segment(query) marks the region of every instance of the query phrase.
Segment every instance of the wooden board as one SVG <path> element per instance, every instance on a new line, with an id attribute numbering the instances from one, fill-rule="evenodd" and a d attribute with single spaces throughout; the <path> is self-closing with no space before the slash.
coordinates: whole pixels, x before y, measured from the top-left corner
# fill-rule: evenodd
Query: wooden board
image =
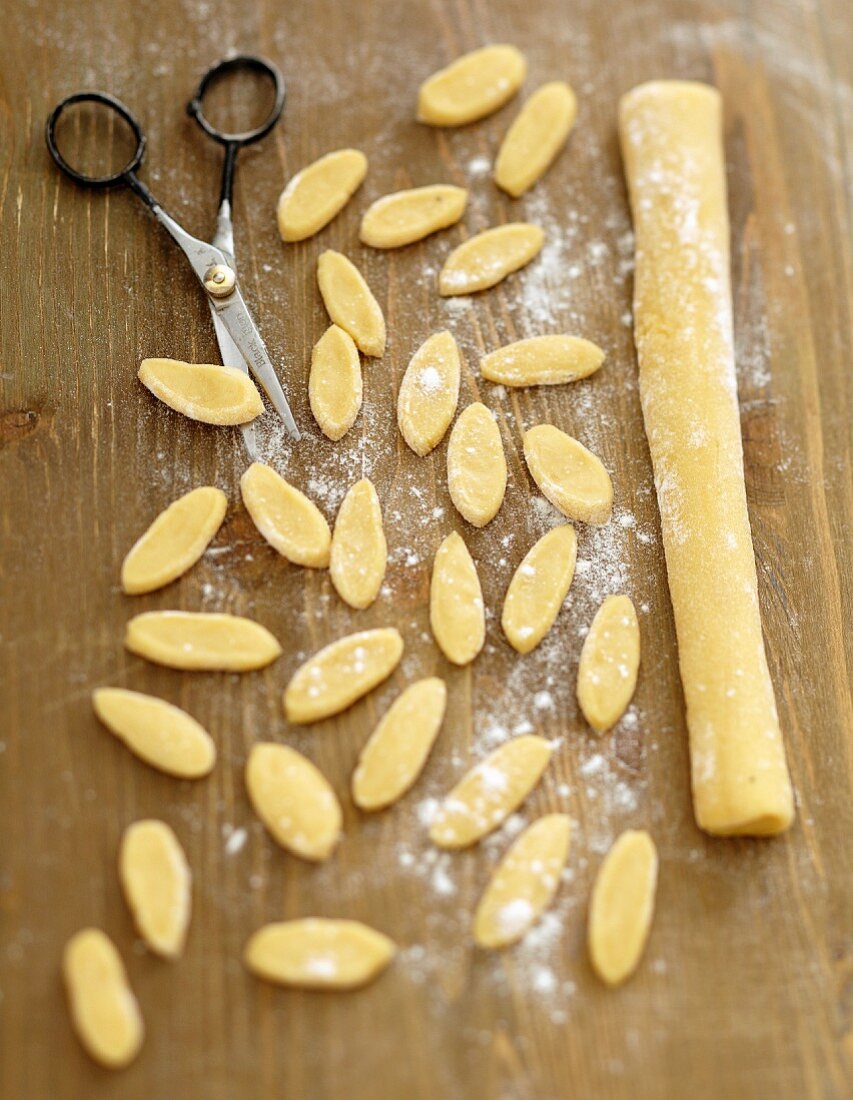
<path id="1" fill-rule="evenodd" d="M 840 1097 L 845 1091 L 851 897 L 850 494 L 850 7 L 842 0 L 649 0 L 642 2 L 479 0 L 201 3 L 20 0 L 3 12 L 0 142 L 3 259 L 0 466 L 2 493 L 2 1035 L 0 1090 L 5 1097 L 416 1098 Z M 637 82 L 662 75 L 713 80 L 725 96 L 740 394 L 748 487 L 765 632 L 800 807 L 795 830 L 774 842 L 709 840 L 692 823 L 682 694 L 630 331 L 630 226 L 614 128 L 617 97 Z M 150 140 L 144 179 L 192 232 L 212 232 L 220 152 L 193 127 L 182 108 L 203 68 L 230 49 L 265 53 L 280 63 L 290 83 L 285 118 L 275 135 L 240 159 L 235 214 L 242 281 L 306 436 L 297 448 L 267 426 L 264 455 L 316 498 L 330 519 L 346 485 L 368 472 L 380 487 L 392 554 L 385 592 L 369 612 L 352 613 L 336 598 L 326 574 L 292 569 L 259 540 L 236 490 L 245 461 L 238 433 L 193 425 L 156 403 L 134 377 L 144 355 L 216 360 L 208 309 L 177 250 L 127 192 L 83 193 L 58 175 L 43 149 L 43 118 L 61 94 L 100 86 L 124 98 L 144 121 Z M 521 816 L 562 808 L 576 819 L 570 873 L 552 915 L 525 945 L 498 956 L 472 950 L 470 913 L 508 834 L 468 853 L 436 858 L 424 836 L 430 805 L 485 747 L 529 725 L 560 742 L 554 765 Z M 545 419 L 572 431 L 601 455 L 616 483 L 616 516 L 604 533 L 579 530 L 581 569 L 553 637 L 523 660 L 502 641 L 496 613 L 512 568 L 549 521 L 522 466 L 520 431 Z M 571 146 L 539 188 L 513 203 L 491 186 L 488 165 L 517 103 L 479 125 L 443 134 L 413 123 L 414 91 L 422 78 L 460 52 L 488 41 L 514 41 L 530 58 L 528 86 L 567 77 L 582 104 Z M 413 349 L 443 326 L 455 332 L 465 356 L 463 402 L 482 397 L 498 415 L 512 476 L 504 511 L 481 533 L 466 529 L 447 499 L 443 447 L 419 461 L 400 443 L 392 414 L 397 384 Z M 388 316 L 387 356 L 365 363 L 366 405 L 353 431 L 336 446 L 321 438 L 309 415 L 306 384 L 310 347 L 328 324 L 315 285 L 315 257 L 327 246 L 344 250 L 363 267 Z M 279 991 L 250 978 L 239 961 L 247 935 L 265 921 L 308 914 L 346 915 L 372 922 L 402 945 L 395 966 L 369 989 L 349 997 Z M 645 959 L 634 981 L 614 993 L 596 983 L 584 954 L 584 922 L 592 877 L 610 840 L 626 826 L 648 826 L 662 853 L 658 911 Z M 317 869 L 286 856 L 265 836 L 246 803 L 241 768 L 257 739 L 286 740 L 315 759 L 345 798 L 346 837 L 333 861 Z M 89 923 L 105 928 L 122 949 L 147 1022 L 147 1042 L 136 1064 L 117 1077 L 91 1065 L 70 1032 L 57 967 L 65 938 Z M 174 607 L 249 613 L 278 634 L 286 653 L 270 670 L 242 677 L 160 671 L 122 651 L 123 623 L 138 610 Z M 174 825 L 194 867 L 194 918 L 186 958 L 171 966 L 140 950 L 116 882 L 116 843 L 128 822 L 154 814 Z M 398 809 L 365 819 L 345 796 L 353 763 L 371 727 L 403 684 L 424 672 L 447 678 L 449 717 L 422 782 Z M 279 693 L 302 656 L 351 629 L 389 622 L 404 631 L 408 655 L 391 683 L 347 714 L 310 731 L 285 725 Z M 89 692 L 102 683 L 153 691 L 189 709 L 212 731 L 222 755 L 214 775 L 196 785 L 166 779 L 135 760 L 93 720 Z M 604 593 L 625 589 L 641 609 L 643 668 L 632 712 L 613 734 L 596 740 L 578 717 L 573 685 L 582 632 Z M 121 557 L 152 517 L 177 495 L 206 482 L 222 486 L 232 503 L 212 552 L 181 582 L 150 597 L 124 598 L 116 587 Z M 453 527 L 465 528 L 492 613 L 486 653 L 469 670 L 450 669 L 427 637 L 428 567 L 436 544 Z M 347 144 L 365 150 L 372 168 L 357 201 L 314 241 L 284 247 L 275 234 L 274 203 L 286 177 L 320 154 Z M 520 217 L 544 225 L 549 243 L 535 266 L 464 305 L 440 302 L 433 282 L 444 254 L 469 231 Z M 599 376 L 572 387 L 507 394 L 478 381 L 478 354 L 514 338 L 565 329 L 601 342 L 609 357 Z M 382 192 L 442 179 L 473 188 L 465 226 L 388 256 L 358 246 L 358 213 Z"/>

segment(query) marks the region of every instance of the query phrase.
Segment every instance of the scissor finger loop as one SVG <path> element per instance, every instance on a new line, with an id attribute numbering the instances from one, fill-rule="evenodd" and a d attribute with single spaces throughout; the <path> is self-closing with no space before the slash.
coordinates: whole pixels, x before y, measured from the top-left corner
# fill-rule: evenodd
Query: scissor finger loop
<path id="1" fill-rule="evenodd" d="M 277 66 L 263 58 L 252 55 L 239 55 L 216 62 L 203 76 L 193 96 L 187 105 L 187 112 L 207 135 L 220 144 L 239 147 L 256 142 L 268 134 L 276 124 L 282 112 L 285 98 L 285 86 L 283 77 Z M 268 116 L 259 126 L 243 132 L 225 132 L 214 126 L 204 114 L 203 102 L 205 94 L 216 81 L 239 69 L 252 69 L 270 78 L 274 88 L 274 101 Z"/>
<path id="2" fill-rule="evenodd" d="M 47 119 L 45 131 L 46 143 L 51 157 L 62 172 L 81 185 L 93 188 L 106 188 L 125 183 L 142 163 L 145 155 L 147 142 L 140 123 L 126 105 L 108 93 L 96 91 L 85 91 L 68 95 L 55 106 Z M 82 103 L 91 103 L 100 105 L 121 118 L 129 127 L 136 141 L 136 148 L 129 161 L 118 171 L 97 176 L 80 172 L 69 163 L 60 151 L 56 138 L 56 131 L 60 118 L 69 107 Z"/>

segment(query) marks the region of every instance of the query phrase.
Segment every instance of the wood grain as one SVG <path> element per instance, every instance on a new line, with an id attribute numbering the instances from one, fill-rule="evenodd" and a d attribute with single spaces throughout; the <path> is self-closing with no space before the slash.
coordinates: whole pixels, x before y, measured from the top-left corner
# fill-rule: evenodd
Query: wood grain
<path id="1" fill-rule="evenodd" d="M 842 1097 L 849 1070 L 851 859 L 851 462 L 851 10 L 844 0 L 463 1 L 242 3 L 21 0 L 5 11 L 0 51 L 0 237 L 5 275 L 0 304 L 2 615 L 0 1093 L 7 1097 L 408 1097 L 487 1098 Z M 749 501 L 768 649 L 799 805 L 795 830 L 774 842 L 709 840 L 692 823 L 683 703 L 631 338 L 628 215 L 616 140 L 615 102 L 633 84 L 657 76 L 711 79 L 725 96 L 740 394 Z M 212 232 L 220 153 L 188 121 L 182 107 L 202 70 L 230 49 L 265 53 L 281 65 L 290 84 L 283 126 L 240 160 L 235 215 L 241 280 L 307 438 L 295 449 L 270 429 L 262 436 L 268 460 L 314 494 L 330 519 L 345 487 L 368 471 L 380 488 L 392 555 L 387 591 L 368 612 L 351 612 L 334 594 L 327 575 L 291 568 L 260 541 L 238 499 L 245 460 L 238 433 L 193 425 L 155 402 L 134 377 L 144 355 L 216 361 L 209 311 L 180 254 L 127 192 L 83 193 L 54 171 L 41 140 L 45 114 L 64 93 L 99 86 L 127 100 L 149 132 L 146 181 L 192 232 Z M 550 419 L 597 449 L 615 480 L 617 519 L 604 536 L 579 528 L 580 572 L 551 642 L 518 660 L 491 619 L 487 649 L 472 669 L 451 669 L 426 636 L 429 560 L 450 528 L 464 530 L 495 612 L 512 570 L 543 526 L 519 448 L 522 428 Z M 523 816 L 564 809 L 578 822 L 556 931 L 498 956 L 473 950 L 468 922 L 505 840 L 434 862 L 418 810 L 449 787 L 497 725 L 525 722 L 561 742 L 554 764 Z M 345 798 L 346 838 L 332 862 L 315 869 L 280 852 L 253 818 L 241 779 L 248 748 L 259 739 L 286 740 L 315 760 L 342 794 L 370 728 L 407 680 L 435 672 L 449 682 L 449 715 L 422 783 L 396 810 L 366 818 Z M 514 41 L 530 58 L 527 91 L 548 79 L 569 79 L 581 105 L 569 149 L 528 197 L 511 202 L 482 173 L 518 104 L 473 127 L 440 133 L 413 123 L 416 84 L 459 52 L 489 41 Z M 419 461 L 401 443 L 392 418 L 395 391 L 413 349 L 439 327 L 451 327 L 464 351 L 463 401 L 481 398 L 497 412 L 511 472 L 507 502 L 496 521 L 477 533 L 455 516 L 446 494 L 445 446 Z M 321 437 L 306 400 L 310 348 L 327 324 L 314 280 L 316 257 L 327 246 L 345 251 L 362 267 L 386 311 L 390 345 L 383 361 L 365 363 L 365 409 L 339 445 Z M 351 997 L 287 992 L 258 983 L 239 962 L 246 937 L 264 921 L 313 914 L 358 917 L 396 938 L 403 953 L 376 985 Z M 609 841 L 626 826 L 649 827 L 662 855 L 658 910 L 645 960 L 634 980 L 614 993 L 597 984 L 585 958 L 584 924 L 591 880 Z M 66 937 L 88 923 L 105 928 L 123 952 L 148 1025 L 141 1058 L 121 1076 L 98 1070 L 77 1046 L 64 1007 L 57 963 Z M 137 610 L 175 607 L 254 615 L 281 638 L 286 653 L 271 669 L 247 676 L 189 675 L 153 668 L 121 650 L 123 624 Z M 173 824 L 194 868 L 194 918 L 185 959 L 171 966 L 139 950 L 116 882 L 117 841 L 128 822 L 153 814 Z M 300 657 L 351 629 L 391 623 L 403 630 L 408 654 L 393 681 L 344 716 L 309 730 L 286 727 L 279 694 Z M 644 661 L 631 722 L 598 741 L 582 723 L 573 695 L 580 634 L 623 563 L 625 588 L 640 606 Z M 148 690 L 186 707 L 212 731 L 222 754 L 214 775 L 182 784 L 143 767 L 95 723 L 89 692 L 102 683 Z M 132 600 L 117 589 L 121 557 L 157 511 L 179 494 L 206 482 L 225 488 L 232 503 L 212 554 L 170 589 Z M 461 310 L 438 300 L 433 279 L 444 254 L 469 232 L 518 217 L 542 223 L 553 246 L 529 269 Z M 322 153 L 348 144 L 365 150 L 372 166 L 356 202 L 314 240 L 284 247 L 275 234 L 274 203 L 286 177 Z M 602 343 L 609 359 L 598 376 L 571 387 L 504 394 L 478 380 L 477 354 L 515 338 L 564 329 Z M 473 187 L 466 224 L 398 253 L 379 254 L 357 244 L 358 217 L 370 200 L 398 187 L 444 180 Z M 246 828 L 246 845 L 228 854 L 230 831 Z"/>

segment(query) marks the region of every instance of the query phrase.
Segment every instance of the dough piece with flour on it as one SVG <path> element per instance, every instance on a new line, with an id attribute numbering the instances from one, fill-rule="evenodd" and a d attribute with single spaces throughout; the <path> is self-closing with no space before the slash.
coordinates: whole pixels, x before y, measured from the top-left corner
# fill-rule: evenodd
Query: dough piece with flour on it
<path id="1" fill-rule="evenodd" d="M 163 510 L 129 551 L 122 565 L 121 581 L 124 592 L 133 595 L 151 592 L 167 585 L 191 568 L 201 557 L 223 521 L 227 507 L 227 498 L 221 490 L 210 485 L 190 491 Z"/>
<path id="2" fill-rule="evenodd" d="M 447 478 L 450 497 L 460 514 L 475 527 L 483 527 L 493 519 L 502 505 L 507 485 L 507 468 L 499 426 L 490 410 L 479 401 L 467 407 L 459 416 L 450 435 L 447 453 Z"/>
<path id="3" fill-rule="evenodd" d="M 382 310 L 362 274 L 346 256 L 334 250 L 327 250 L 318 257 L 317 272 L 318 284 L 323 301 L 332 322 L 349 334 L 359 349 L 367 356 L 380 357 L 384 354 L 386 341 L 386 326 Z"/>
<path id="4" fill-rule="evenodd" d="M 479 947 L 490 949 L 505 947 L 520 940 L 539 919 L 556 894 L 569 851 L 572 821 L 566 814 L 550 814 L 536 820 L 513 843 L 494 872 L 476 910 L 474 921 L 474 938 Z"/>
<path id="5" fill-rule="evenodd" d="M 313 990 L 346 990 L 358 988 L 370 982 L 391 963 L 397 946 L 386 936 L 367 926 L 352 920 L 320 918 L 306 918 L 268 924 L 253 934 L 246 946 L 244 957 L 247 968 L 258 977 L 280 985 Z"/>
<path id="6" fill-rule="evenodd" d="M 363 387 L 360 361 L 357 348 L 351 336 L 337 325 L 332 324 L 313 348 L 309 380 L 309 403 L 316 422 L 327 437 L 333 441 L 341 439 L 352 426 L 362 405 Z"/>
<path id="7" fill-rule="evenodd" d="M 493 287 L 510 275 L 530 263 L 542 249 L 544 242 L 544 232 L 539 226 L 526 223 L 511 223 L 485 230 L 469 238 L 451 252 L 439 273 L 439 294 L 443 297 L 464 296 Z"/>
<path id="8" fill-rule="evenodd" d="M 385 249 L 398 248 L 418 241 L 440 230 L 456 224 L 464 213 L 468 193 L 465 189 L 452 185 L 438 184 L 393 193 L 376 200 L 363 215 L 360 230 L 360 238 L 363 243 L 376 248 Z"/>
<path id="9" fill-rule="evenodd" d="M 573 526 L 562 524 L 546 532 L 528 552 L 516 570 L 506 593 L 501 619 L 503 631 L 511 645 L 521 654 L 528 653 L 538 645 L 551 628 L 563 604 L 573 579 L 576 561 L 577 541 Z"/>
<path id="10" fill-rule="evenodd" d="M 568 84 L 556 81 L 541 86 L 526 102 L 505 136 L 496 159 L 494 175 L 496 184 L 516 199 L 529 189 L 548 169 L 564 145 L 573 126 L 577 111 L 576 95 Z"/>
<path id="11" fill-rule="evenodd" d="M 152 394 L 175 411 L 199 422 L 220 426 L 237 425 L 249 422 L 264 412 L 262 399 L 248 374 L 234 366 L 210 364 L 197 364 L 165 358 L 147 358 L 142 361 L 138 373 L 139 379 Z"/>
<path id="12" fill-rule="evenodd" d="M 696 82 L 660 81 L 635 87 L 620 103 L 620 132 L 636 238 L 634 313 L 641 403 L 653 464 L 687 711 L 695 816 L 700 827 L 716 835 L 772 835 L 788 829 L 794 817 L 793 796 L 764 647 L 758 601 L 756 569 L 747 508 L 735 370 L 729 261 L 729 233 L 722 140 L 722 99 L 715 89 Z"/>
<path id="13" fill-rule="evenodd" d="M 461 368 L 459 351 L 455 339 L 449 331 L 445 330 L 428 338 L 414 354 L 405 372 L 398 395 L 397 412 L 399 429 L 409 447 L 420 456 L 425 456 L 441 441 L 455 413 L 458 401 Z"/>
<path id="14" fill-rule="evenodd" d="M 330 554 L 330 575 L 336 590 L 343 600 L 355 609 L 366 609 L 376 599 L 384 578 L 387 559 L 387 545 L 383 527 L 381 506 L 375 488 L 369 479 L 363 478 L 349 489 L 340 506 L 333 533 Z"/>
<path id="15" fill-rule="evenodd" d="M 301 241 L 317 233 L 340 212 L 364 180 L 368 168 L 367 158 L 359 150 L 344 148 L 329 153 L 304 168 L 291 179 L 279 198 L 277 206 L 277 223 L 282 239 L 286 242 Z"/>
<path id="16" fill-rule="evenodd" d="M 434 559 L 430 588 L 430 621 L 432 632 L 437 644 L 449 661 L 460 666 L 468 665 L 480 653 L 485 640 L 485 614 L 481 587 L 475 564 L 462 537 L 456 532 L 451 532 L 439 546 Z"/>
<path id="17" fill-rule="evenodd" d="M 395 701 L 379 723 L 361 753 L 352 781 L 353 800 L 362 810 L 373 811 L 389 806 L 409 790 L 420 774 L 439 732 L 446 706 L 447 692 L 444 682 L 435 676 L 412 683 Z"/>
<path id="18" fill-rule="evenodd" d="M 471 51 L 429 77 L 419 88 L 417 115 L 418 121 L 437 126 L 460 126 L 483 118 L 500 108 L 518 91 L 526 76 L 527 64 L 525 57 L 513 45 L 495 44 Z"/>
<path id="19" fill-rule="evenodd" d="M 313 723 L 340 713 L 389 677 L 400 662 L 404 647 L 403 639 L 395 628 L 377 628 L 348 635 L 326 646 L 297 669 L 286 688 L 283 701 L 287 720 L 294 723 Z"/>

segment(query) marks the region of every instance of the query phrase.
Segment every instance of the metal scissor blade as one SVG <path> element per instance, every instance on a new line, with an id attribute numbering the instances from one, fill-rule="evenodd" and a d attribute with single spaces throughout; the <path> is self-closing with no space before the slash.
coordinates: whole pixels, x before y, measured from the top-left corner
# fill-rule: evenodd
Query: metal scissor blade
<path id="1" fill-rule="evenodd" d="M 301 437 L 276 374 L 259 333 L 238 287 L 225 299 L 209 299 L 213 308 L 237 347 L 251 372 L 264 389 L 292 438 L 298 442 Z"/>
<path id="2" fill-rule="evenodd" d="M 298 442 L 301 437 L 260 335 L 237 285 L 226 297 L 219 297 L 212 293 L 204 282 L 212 264 L 223 264 L 233 277 L 232 260 L 218 247 L 193 237 L 157 204 L 153 204 L 152 212 L 181 248 L 208 294 L 208 300 L 215 317 L 219 318 L 239 351 L 249 370 L 265 391 L 292 438 Z"/>
<path id="3" fill-rule="evenodd" d="M 210 307 L 223 364 L 236 367 L 249 375 L 249 370 L 240 352 L 211 302 Z M 251 461 L 258 461 L 255 426 L 253 422 L 240 425 L 245 445 Z"/>

